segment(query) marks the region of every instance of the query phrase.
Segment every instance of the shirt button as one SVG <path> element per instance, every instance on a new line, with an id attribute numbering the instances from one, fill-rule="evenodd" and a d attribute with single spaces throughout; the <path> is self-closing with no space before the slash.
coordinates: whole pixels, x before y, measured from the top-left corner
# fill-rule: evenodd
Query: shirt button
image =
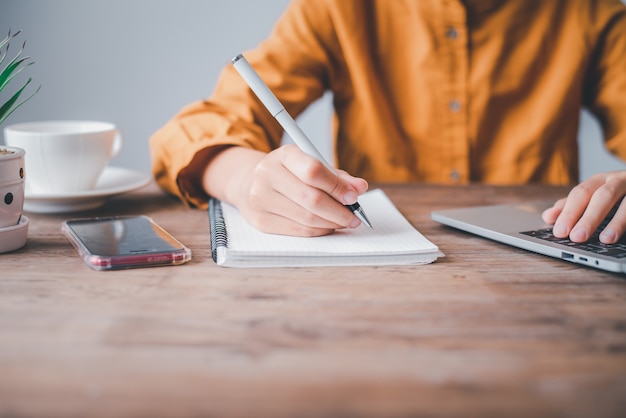
<path id="1" fill-rule="evenodd" d="M 446 31 L 446 37 L 449 39 L 453 40 L 458 38 L 458 34 L 457 30 L 453 27 L 449 27 Z"/>
<path id="2" fill-rule="evenodd" d="M 459 101 L 455 100 L 451 100 L 449 103 L 449 109 L 454 112 L 458 112 L 461 108 L 461 105 Z"/>
<path id="3" fill-rule="evenodd" d="M 453 181 L 458 181 L 461 177 L 460 173 L 455 169 L 453 169 L 450 173 L 450 179 Z"/>

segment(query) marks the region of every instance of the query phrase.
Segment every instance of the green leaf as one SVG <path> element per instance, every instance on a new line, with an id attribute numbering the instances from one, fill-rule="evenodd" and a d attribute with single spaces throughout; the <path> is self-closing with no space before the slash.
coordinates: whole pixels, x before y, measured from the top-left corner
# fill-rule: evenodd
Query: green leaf
<path id="1" fill-rule="evenodd" d="M 32 80 L 30 77 L 25 84 L 3 105 L 0 108 L 0 125 L 18 108 L 26 102 L 36 94 L 40 90 L 41 86 L 38 87 L 35 92 L 21 102 L 17 104 L 15 104 L 24 90 Z"/>
<path id="2" fill-rule="evenodd" d="M 25 57 L 21 59 L 16 61 L 15 59 L 4 68 L 0 74 L 0 91 L 1 93 L 6 86 L 24 67 L 20 67 L 20 65 L 31 57 Z M 26 64 L 27 67 L 30 64 Z"/>
<path id="3" fill-rule="evenodd" d="M 21 33 L 21 30 L 19 30 L 15 33 L 12 36 L 11 31 L 12 30 L 9 30 L 8 35 L 1 41 L 0 42 L 0 49 L 1 51 L 5 44 L 7 44 L 6 50 L 2 51 L 2 53 L 0 56 L 0 64 L 3 62 L 7 54 L 8 54 L 9 46 L 8 44 L 11 39 L 15 37 L 20 33 Z"/>
<path id="4" fill-rule="evenodd" d="M 0 42 L 0 48 L 1 48 L 6 44 L 7 44 L 12 37 L 11 34 L 10 29 L 9 32 L 7 36 L 1 41 Z M 13 36 L 15 36 L 14 34 Z"/>
<path id="5" fill-rule="evenodd" d="M 0 96 L 5 89 L 23 69 L 33 64 L 35 62 L 29 62 L 30 57 L 21 57 L 27 42 L 23 42 L 20 51 L 6 65 L 0 72 Z M 35 92 L 22 101 L 20 99 L 25 89 L 31 82 L 33 78 L 29 78 L 23 86 L 9 98 L 10 99 L 0 106 L 0 125 L 18 108 L 33 97 L 39 91 L 41 86 L 36 89 Z M 9 53 L 10 43 L 11 39 L 16 37 L 21 31 L 12 34 L 10 29 L 8 34 L 4 39 L 0 41 L 0 64 L 2 64 Z"/>

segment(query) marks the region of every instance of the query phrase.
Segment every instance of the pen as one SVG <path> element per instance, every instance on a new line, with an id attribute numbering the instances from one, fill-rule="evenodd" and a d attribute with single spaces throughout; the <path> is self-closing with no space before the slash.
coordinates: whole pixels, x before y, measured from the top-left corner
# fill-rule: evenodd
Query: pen
<path id="1" fill-rule="evenodd" d="M 244 80 L 271 114 L 275 118 L 285 131 L 302 151 L 320 161 L 329 169 L 334 172 L 334 168 L 329 164 L 310 141 L 302 130 L 254 69 L 251 66 L 241 53 L 232 59 L 232 64 Z M 371 228 L 373 227 L 357 201 L 354 204 L 346 205 L 364 224 Z"/>

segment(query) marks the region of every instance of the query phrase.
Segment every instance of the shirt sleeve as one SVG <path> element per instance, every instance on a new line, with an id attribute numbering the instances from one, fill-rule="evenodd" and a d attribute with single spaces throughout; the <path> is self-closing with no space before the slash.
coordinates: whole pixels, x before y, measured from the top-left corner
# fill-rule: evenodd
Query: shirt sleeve
<path id="1" fill-rule="evenodd" d="M 591 29 L 587 40 L 591 48 L 590 63 L 584 90 L 585 105 L 595 114 L 602 126 L 607 149 L 622 159 L 626 161 L 626 6 L 618 0 L 605 0 L 601 1 L 584 3 L 590 5 L 591 10 L 583 10 L 583 17 L 591 20 L 590 24 L 585 26 Z"/>
<path id="2" fill-rule="evenodd" d="M 188 205 L 204 208 L 208 197 L 203 190 L 201 182 L 204 169 L 212 157 L 227 146 L 243 146 L 267 152 L 281 145 L 282 129 L 254 95 L 233 67 L 229 65 L 223 69 L 212 96 L 206 100 L 190 104 L 180 111 L 150 138 L 153 177 L 163 189 L 179 198 Z M 332 28 L 325 16 L 324 2 L 297 0 L 290 5 L 278 22 L 269 37 L 254 50 L 245 53 L 247 59 L 294 118 L 322 95 L 327 88 L 328 38 L 332 38 Z"/>

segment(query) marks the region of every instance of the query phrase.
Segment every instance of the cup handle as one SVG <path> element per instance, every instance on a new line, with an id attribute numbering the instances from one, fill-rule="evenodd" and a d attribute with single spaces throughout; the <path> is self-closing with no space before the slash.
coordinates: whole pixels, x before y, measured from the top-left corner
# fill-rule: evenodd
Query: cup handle
<path id="1" fill-rule="evenodd" d="M 123 144 L 123 138 L 121 132 L 118 130 L 116 130 L 115 138 L 114 141 L 111 153 L 111 158 L 115 157 L 121 151 Z"/>

